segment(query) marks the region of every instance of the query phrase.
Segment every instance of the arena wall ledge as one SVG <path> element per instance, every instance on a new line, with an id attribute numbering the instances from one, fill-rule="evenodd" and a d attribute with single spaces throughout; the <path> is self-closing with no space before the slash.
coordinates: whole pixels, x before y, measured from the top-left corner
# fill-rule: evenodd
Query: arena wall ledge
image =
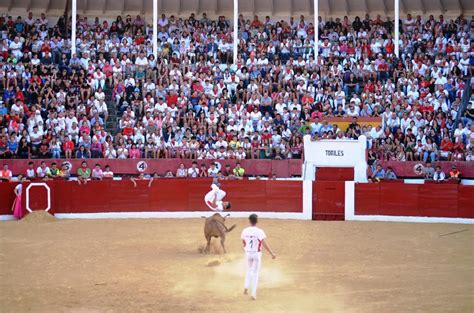
<path id="1" fill-rule="evenodd" d="M 155 172 L 162 175 L 168 170 L 175 172 L 180 163 L 184 163 L 187 168 L 191 166 L 192 160 L 170 159 L 128 159 L 124 160 L 114 159 L 85 159 L 90 167 L 94 166 L 96 163 L 102 166 L 109 165 L 114 173 L 118 175 L 135 175 L 141 171 L 150 174 Z M 240 161 L 248 176 L 272 176 L 274 173 L 278 178 L 301 177 L 303 161 L 298 159 L 291 159 L 287 160 L 244 160 Z M 409 178 L 420 178 L 423 163 L 418 161 L 410 162 L 385 161 L 379 163 L 385 168 L 391 165 L 398 177 Z M 455 164 L 461 172 L 463 178 L 474 178 L 474 167 L 472 162 L 450 162 L 442 161 L 435 164 L 441 166 L 443 171 L 447 173 L 451 170 L 451 166 Z M 24 174 L 30 161 L 34 162 L 34 166 L 37 167 L 43 159 L 32 159 L 30 160 L 2 160 L 2 163 L 7 164 L 15 175 Z M 51 159 L 44 159 L 48 166 L 53 162 L 60 164 L 64 162 L 69 162 L 71 166 L 71 173 L 76 173 L 78 168 L 83 160 L 73 159 L 66 160 L 62 159 L 55 160 Z M 235 167 L 237 160 L 197 160 L 198 164 L 206 164 L 207 167 L 212 162 L 218 162 L 222 168 L 227 164 Z M 317 175 L 322 175 L 324 171 L 327 176 L 333 176 L 334 181 L 339 179 L 335 176 L 334 168 L 322 168 L 318 170 Z"/>

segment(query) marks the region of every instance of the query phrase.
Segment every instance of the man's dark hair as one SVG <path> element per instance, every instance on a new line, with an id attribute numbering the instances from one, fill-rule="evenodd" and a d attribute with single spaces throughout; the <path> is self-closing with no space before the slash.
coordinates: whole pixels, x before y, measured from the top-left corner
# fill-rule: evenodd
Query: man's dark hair
<path id="1" fill-rule="evenodd" d="M 249 216 L 249 220 L 251 224 L 252 225 L 256 225 L 258 221 L 258 216 L 256 214 L 252 214 Z"/>

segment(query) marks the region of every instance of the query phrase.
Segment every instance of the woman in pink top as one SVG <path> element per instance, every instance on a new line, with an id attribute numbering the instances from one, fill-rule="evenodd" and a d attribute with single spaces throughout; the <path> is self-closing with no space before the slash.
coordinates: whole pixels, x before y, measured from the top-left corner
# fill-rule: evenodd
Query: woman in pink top
<path id="1" fill-rule="evenodd" d="M 136 144 L 133 144 L 131 148 L 129 150 L 129 157 L 132 159 L 136 159 L 140 158 L 140 151 L 137 147 Z"/>

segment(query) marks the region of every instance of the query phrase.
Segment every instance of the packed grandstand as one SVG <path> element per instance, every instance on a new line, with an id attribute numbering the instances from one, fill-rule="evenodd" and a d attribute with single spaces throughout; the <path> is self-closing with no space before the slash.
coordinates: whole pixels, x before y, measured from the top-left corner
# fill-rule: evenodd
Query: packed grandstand
<path id="1" fill-rule="evenodd" d="M 231 23 L 224 15 L 214 20 L 192 14 L 186 19 L 162 14 L 158 21 L 158 58 L 154 58 L 150 22 L 139 16 L 118 16 L 114 21 L 77 16 L 77 53 L 71 56 L 70 21 L 63 17 L 53 21 L 44 14 L 38 17 L 30 13 L 26 16 L 0 17 L 0 129 L 0 157 L 21 159 L 78 158 L 136 159 L 141 158 L 178 158 L 200 160 L 238 159 L 299 159 L 303 157 L 302 135 L 310 134 L 314 140 L 335 139 L 356 139 L 361 135 L 367 136 L 369 165 L 381 160 L 433 162 L 441 160 L 458 161 L 474 161 L 474 108 L 464 93 L 470 93 L 474 46 L 472 42 L 474 20 L 460 16 L 455 19 L 445 19 L 442 15 L 425 19 L 408 15 L 400 22 L 400 51 L 397 59 L 393 37 L 394 25 L 392 19 L 373 16 L 319 19 L 319 58 L 314 58 L 314 24 L 303 16 L 279 20 L 268 17 L 247 19 L 240 15 L 238 21 L 239 30 L 238 59 L 233 61 Z M 347 127 L 340 127 L 333 118 L 351 120 Z M 362 122 L 367 118 L 379 118 L 379 125 Z"/>

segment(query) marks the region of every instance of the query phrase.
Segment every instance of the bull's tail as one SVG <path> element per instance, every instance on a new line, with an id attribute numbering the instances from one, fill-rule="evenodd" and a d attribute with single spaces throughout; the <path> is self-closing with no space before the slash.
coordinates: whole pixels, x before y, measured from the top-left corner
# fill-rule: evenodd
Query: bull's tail
<path id="1" fill-rule="evenodd" d="M 226 227 L 226 232 L 229 232 L 233 230 L 236 226 L 237 225 L 234 225 L 229 228 Z"/>
<path id="2" fill-rule="evenodd" d="M 229 232 L 233 230 L 236 226 L 237 225 L 234 225 L 229 228 L 222 222 L 217 220 L 214 220 L 214 221 L 222 226 L 225 230 L 225 232 Z"/>

